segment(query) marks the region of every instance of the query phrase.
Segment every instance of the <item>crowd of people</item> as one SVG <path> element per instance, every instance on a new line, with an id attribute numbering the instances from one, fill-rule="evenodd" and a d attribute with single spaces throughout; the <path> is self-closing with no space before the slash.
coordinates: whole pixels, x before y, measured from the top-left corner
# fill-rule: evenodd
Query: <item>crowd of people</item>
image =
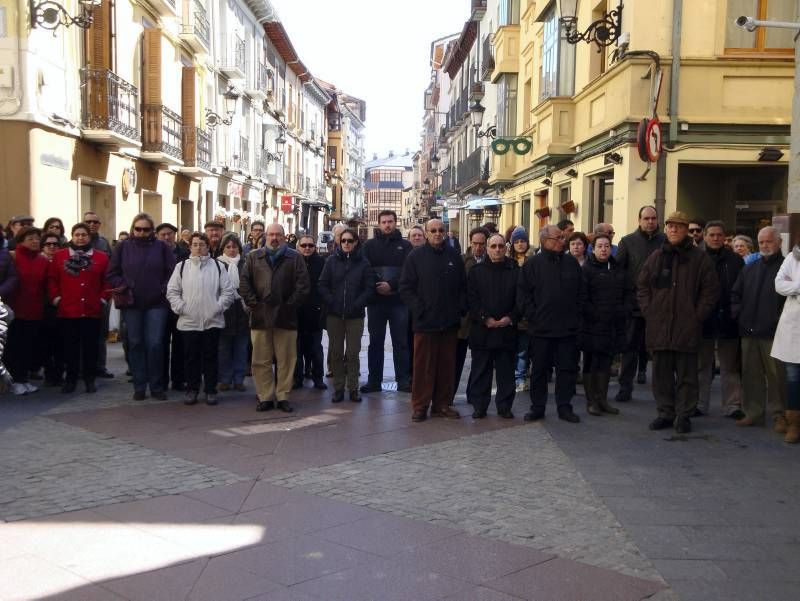
<path id="1" fill-rule="evenodd" d="M 81 380 L 89 394 L 97 391 L 96 379 L 109 377 L 105 353 L 111 303 L 121 312 L 121 335 L 135 400 L 166 399 L 168 388 L 185 393 L 184 403 L 217 405 L 219 391 L 246 391 L 245 376 L 252 373 L 257 411 L 294 411 L 290 395 L 310 380 L 315 390 L 327 390 L 326 373 L 332 383 L 331 402 L 362 402 L 362 394 L 379 394 L 383 391 L 386 329 L 390 334 L 397 391 L 411 394 L 412 421 L 461 417 L 453 404 L 469 350 L 472 356 L 466 394 L 476 420 L 487 417 L 494 381 L 497 416 L 511 420 L 515 394 L 529 390 L 531 404 L 524 421 L 544 419 L 551 380 L 558 418 L 574 424 L 582 421 L 572 408 L 578 382 L 582 383 L 590 416 L 616 415 L 632 397 L 634 385 L 647 383 L 647 361 L 652 361 L 651 381 L 657 414 L 649 429 L 673 428 L 682 435 L 691 431 L 691 419 L 709 414 L 711 381 L 719 372 L 722 414 L 744 428 L 767 422 L 790 443 L 800 442 L 800 273 L 800 243 L 784 258 L 781 236 L 773 226 L 760 229 L 756 245 L 745 235 L 732 236 L 723 222 L 692 219 L 680 211 L 667 215 L 662 233 L 654 206 L 640 208 L 638 227 L 615 244 L 614 226 L 601 222 L 589 233 L 578 232 L 570 220 L 540 228 L 537 249 L 521 225 L 500 233 L 491 222 L 469 232 L 469 248 L 462 254 L 458 237 L 435 218 L 401 236 L 394 211 L 381 211 L 375 236 L 363 242 L 356 230 L 337 224 L 328 257 L 320 256 L 312 235 L 286 235 L 281 225 L 253 222 L 245 240 L 213 220 L 201 232 L 188 232 L 140 213 L 112 245 L 101 234 L 101 220 L 91 211 L 67 233 L 61 219 L 51 218 L 39 229 L 28 214 L 12 218 L 0 248 L 0 294 L 10 321 L 4 358 L 17 396 L 36 392 L 35 378 L 71 394 Z M 360 383 L 360 352 L 366 317 L 369 339 L 366 383 Z M 617 374 L 620 387 L 613 406 L 609 399 L 610 380 Z M 327 330 L 327 363 L 321 343 Z"/>

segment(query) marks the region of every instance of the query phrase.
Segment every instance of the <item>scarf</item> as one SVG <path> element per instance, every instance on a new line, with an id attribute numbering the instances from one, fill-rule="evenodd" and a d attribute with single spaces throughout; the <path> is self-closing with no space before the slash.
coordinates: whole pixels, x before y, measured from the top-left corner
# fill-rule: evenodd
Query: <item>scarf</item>
<path id="1" fill-rule="evenodd" d="M 91 268 L 93 250 L 91 244 L 83 246 L 78 246 L 71 242 L 69 244 L 69 251 L 70 255 L 64 264 L 65 271 L 72 276 L 78 276 L 80 272 Z"/>
<path id="2" fill-rule="evenodd" d="M 241 258 L 238 254 L 234 257 L 230 257 L 224 254 L 219 256 L 217 260 L 226 265 L 229 278 L 234 289 L 234 294 L 236 298 L 239 298 L 238 290 L 240 282 L 238 264 Z"/>
<path id="3" fill-rule="evenodd" d="M 654 278 L 654 288 L 670 288 L 672 285 L 672 271 L 675 258 L 691 249 L 694 245 L 689 236 L 675 246 L 666 241 L 663 246 L 660 261 L 659 269 Z"/>
<path id="4" fill-rule="evenodd" d="M 287 244 L 283 244 L 277 248 L 273 250 L 271 247 L 267 246 L 264 247 L 266 254 L 267 259 L 273 268 L 279 260 L 283 257 L 286 251 Z"/>

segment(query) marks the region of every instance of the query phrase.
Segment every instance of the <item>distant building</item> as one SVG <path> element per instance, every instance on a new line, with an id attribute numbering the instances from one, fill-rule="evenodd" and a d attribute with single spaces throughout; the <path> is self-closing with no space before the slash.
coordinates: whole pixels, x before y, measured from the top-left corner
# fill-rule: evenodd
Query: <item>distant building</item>
<path id="1" fill-rule="evenodd" d="M 380 211 L 389 209 L 395 211 L 399 218 L 403 213 L 403 191 L 412 187 L 414 178 L 413 169 L 413 156 L 408 152 L 401 156 L 395 156 L 391 151 L 388 157 L 380 159 L 376 157 L 365 164 L 366 220 L 371 236 L 373 231 L 378 225 L 378 215 Z"/>

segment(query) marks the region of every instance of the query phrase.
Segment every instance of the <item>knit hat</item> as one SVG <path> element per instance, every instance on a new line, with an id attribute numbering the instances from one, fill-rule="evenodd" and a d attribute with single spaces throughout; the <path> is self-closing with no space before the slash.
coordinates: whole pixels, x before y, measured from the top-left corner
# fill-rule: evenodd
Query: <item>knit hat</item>
<path id="1" fill-rule="evenodd" d="M 518 240 L 523 240 L 527 243 L 529 243 L 529 237 L 524 227 L 518 225 L 513 231 L 511 237 L 511 243 L 514 244 Z"/>

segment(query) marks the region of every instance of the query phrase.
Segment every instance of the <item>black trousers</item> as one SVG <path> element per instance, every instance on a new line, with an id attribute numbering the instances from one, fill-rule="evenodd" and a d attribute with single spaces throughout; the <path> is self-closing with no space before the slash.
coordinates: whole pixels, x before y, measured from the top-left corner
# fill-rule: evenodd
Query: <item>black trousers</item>
<path id="1" fill-rule="evenodd" d="M 170 381 L 174 384 L 182 384 L 186 382 L 184 366 L 185 362 L 183 350 L 183 337 L 177 328 L 177 321 L 178 317 L 170 310 L 167 320 L 167 326 L 165 330 L 164 353 L 163 385 L 165 390 L 169 385 Z"/>
<path id="2" fill-rule="evenodd" d="M 305 373 L 310 371 L 312 379 L 316 382 L 321 381 L 324 375 L 324 363 L 322 343 L 322 330 L 317 331 L 298 331 L 297 342 L 297 361 L 294 376 L 295 381 L 302 382 Z"/>
<path id="3" fill-rule="evenodd" d="M 45 381 L 49 383 L 58 384 L 63 380 L 65 366 L 64 361 L 64 347 L 61 329 L 58 322 L 55 318 L 49 319 L 47 318 L 42 321 L 42 326 L 40 332 L 41 343 L 39 347 L 39 363 L 43 366 Z"/>
<path id="4" fill-rule="evenodd" d="M 463 372 L 467 353 L 469 346 L 468 339 L 464 339 L 458 338 L 456 349 L 456 358 L 454 378 L 455 382 L 453 390 L 453 399 L 458 390 Z M 467 397 L 469 400 L 469 394 L 471 378 L 467 382 Z"/>
<path id="5" fill-rule="evenodd" d="M 671 420 L 677 417 L 688 417 L 692 415 L 697 406 L 699 395 L 698 372 L 698 354 L 672 351 L 654 351 L 653 356 L 653 367 L 652 386 L 659 417 Z"/>
<path id="6" fill-rule="evenodd" d="M 93 381 L 96 376 L 97 367 L 98 339 L 101 327 L 101 318 L 65 318 L 60 320 L 61 324 L 66 372 L 66 382 L 76 382 L 80 374 L 85 381 Z"/>
<path id="7" fill-rule="evenodd" d="M 27 383 L 29 374 L 37 364 L 37 347 L 41 342 L 38 337 L 42 320 L 26 320 L 17 318 L 12 321 L 8 329 L 7 348 L 5 354 L 5 361 L 8 369 L 15 383 Z"/>
<path id="8" fill-rule="evenodd" d="M 630 395 L 633 390 L 633 382 L 637 371 L 645 371 L 646 369 L 648 355 L 645 344 L 645 331 L 646 323 L 644 317 L 634 316 L 627 321 L 626 336 L 626 350 L 622 354 L 620 371 L 618 380 L 620 388 L 620 392 Z"/>
<path id="9" fill-rule="evenodd" d="M 530 392 L 532 409 L 542 410 L 545 408 L 548 394 L 547 381 L 548 375 L 554 366 L 556 370 L 555 398 L 558 409 L 571 407 L 571 400 L 575 393 L 577 374 L 577 341 L 575 336 L 548 338 L 532 336 L 530 344 L 529 353 L 532 359 L 532 374 Z"/>
<path id="10" fill-rule="evenodd" d="M 490 404 L 493 375 L 496 375 L 497 389 L 495 397 L 495 402 L 498 413 L 511 410 L 514 401 L 516 386 L 515 382 L 516 350 L 497 349 L 493 350 L 473 349 L 471 368 L 469 379 L 468 399 L 476 411 L 486 412 Z"/>
<path id="11" fill-rule="evenodd" d="M 185 364 L 184 364 L 187 386 L 190 391 L 200 391 L 201 382 L 204 384 L 203 392 L 216 395 L 218 379 L 218 363 L 219 343 L 221 328 L 211 328 L 203 331 L 182 331 Z"/>

